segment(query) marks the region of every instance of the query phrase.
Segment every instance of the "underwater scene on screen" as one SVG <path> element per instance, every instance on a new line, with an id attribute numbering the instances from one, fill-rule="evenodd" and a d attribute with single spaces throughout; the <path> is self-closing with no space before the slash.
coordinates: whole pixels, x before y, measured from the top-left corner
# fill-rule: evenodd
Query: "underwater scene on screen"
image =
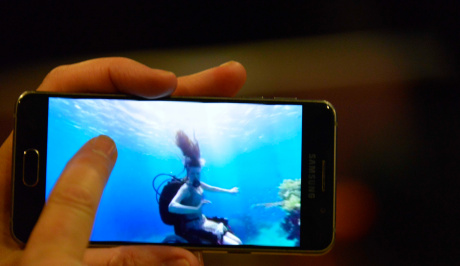
<path id="1" fill-rule="evenodd" d="M 300 244 L 300 195 L 302 124 L 302 105 L 280 105 L 237 103 L 210 103 L 155 101 L 53 98 L 49 100 L 47 165 L 46 174 L 46 198 L 68 161 L 83 144 L 92 138 L 102 134 L 111 137 L 117 145 L 118 158 L 102 196 L 94 224 L 91 241 L 113 242 L 162 243 L 168 238 L 175 235 L 174 226 L 164 223 L 160 216 L 158 199 L 165 185 L 171 180 L 171 175 L 181 179 L 186 176 L 183 153 L 176 144 L 176 133 L 181 130 L 195 143 L 199 144 L 201 160 L 201 181 L 209 185 L 226 189 L 239 188 L 237 193 L 212 192 L 204 190 L 203 198 L 210 202 L 202 207 L 203 216 L 225 218 L 229 229 L 245 245 L 294 247 Z"/>

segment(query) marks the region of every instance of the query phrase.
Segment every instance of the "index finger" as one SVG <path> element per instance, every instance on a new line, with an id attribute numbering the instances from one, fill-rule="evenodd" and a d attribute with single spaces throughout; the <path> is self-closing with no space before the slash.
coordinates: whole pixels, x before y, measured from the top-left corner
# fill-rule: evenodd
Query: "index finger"
<path id="1" fill-rule="evenodd" d="M 189 96 L 213 96 L 224 97 L 222 96 L 230 97 L 235 95 L 239 91 L 246 81 L 246 71 L 243 65 L 235 61 L 230 61 L 217 67 L 212 68 L 190 75 L 179 77 L 178 80 L 177 88 L 172 95 Z"/>
<path id="2" fill-rule="evenodd" d="M 126 58 L 113 57 L 111 58 L 101 58 L 89 60 L 74 64 L 59 66 L 52 70 L 45 78 L 37 90 L 44 91 L 69 92 L 98 93 L 119 93 L 132 94 L 144 97 L 159 97 L 169 95 L 175 90 L 177 83 L 177 79 L 174 73 L 167 71 L 151 68 L 133 60 Z"/>
<path id="3" fill-rule="evenodd" d="M 157 69 L 152 69 L 140 63 L 130 59 L 124 58 L 100 58 L 90 60 L 75 64 L 60 66 L 54 69 L 47 75 L 38 89 L 42 91 L 101 93 L 121 93 L 137 95 L 143 97 L 150 98 L 166 96 L 171 94 L 185 96 L 234 96 L 244 84 L 246 80 L 246 70 L 240 63 L 232 61 L 197 73 L 177 78 L 173 73 Z"/>
<path id="4" fill-rule="evenodd" d="M 106 136 L 99 136 L 86 143 L 75 155 L 66 166 L 55 186 L 28 241 L 25 252 L 25 260 L 36 263 L 46 259 L 47 263 L 60 264 L 81 261 L 89 240 L 97 208 L 105 185 L 116 160 L 117 152 L 114 142 Z M 48 258 L 42 258 L 42 254 L 47 254 Z"/>

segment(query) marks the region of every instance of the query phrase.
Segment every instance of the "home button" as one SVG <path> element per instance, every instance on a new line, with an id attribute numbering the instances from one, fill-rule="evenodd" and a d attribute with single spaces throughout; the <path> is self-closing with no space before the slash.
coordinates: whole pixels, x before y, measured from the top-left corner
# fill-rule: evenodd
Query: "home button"
<path id="1" fill-rule="evenodd" d="M 39 155 L 39 151 L 35 149 L 28 149 L 24 151 L 23 162 L 23 184 L 29 187 L 33 187 L 37 185 L 39 180 L 39 162 L 40 160 Z"/>

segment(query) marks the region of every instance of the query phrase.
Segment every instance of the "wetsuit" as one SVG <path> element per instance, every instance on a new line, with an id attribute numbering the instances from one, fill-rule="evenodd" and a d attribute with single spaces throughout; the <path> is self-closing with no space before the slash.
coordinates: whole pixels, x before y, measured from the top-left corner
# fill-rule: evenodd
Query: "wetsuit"
<path id="1" fill-rule="evenodd" d="M 200 212 L 199 213 L 189 214 L 184 214 L 185 218 L 181 225 L 181 231 L 186 234 L 191 231 L 202 230 L 211 233 L 217 237 L 218 241 L 220 241 L 227 230 L 223 223 L 217 223 L 213 221 L 209 220 Z M 182 185 L 187 187 L 187 189 L 190 194 L 189 197 L 183 199 L 180 203 L 187 206 L 199 206 L 202 200 L 203 196 L 203 190 L 200 186 L 196 188 L 187 184 Z"/>

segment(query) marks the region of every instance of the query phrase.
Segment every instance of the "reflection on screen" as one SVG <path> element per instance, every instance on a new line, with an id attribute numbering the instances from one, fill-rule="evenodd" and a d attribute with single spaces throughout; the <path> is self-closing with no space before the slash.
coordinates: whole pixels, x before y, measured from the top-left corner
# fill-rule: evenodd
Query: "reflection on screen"
<path id="1" fill-rule="evenodd" d="M 106 187 L 98 209 L 91 240 L 104 242 L 171 243 L 236 244 L 266 246 L 274 245 L 287 247 L 298 246 L 300 239 L 300 197 L 302 118 L 302 105 L 245 104 L 241 103 L 206 103 L 155 101 L 49 98 L 48 143 L 46 193 L 47 197 L 68 160 L 89 139 L 102 134 L 110 136 L 116 143 L 118 151 L 118 159 Z M 176 144 L 177 131 L 183 131 L 192 143 L 198 144 L 200 152 L 198 178 L 202 185 L 194 186 L 186 167 L 190 160 Z M 185 195 L 173 214 L 171 224 L 165 223 L 160 212 L 160 198 L 175 197 L 183 185 Z M 200 212 L 181 214 L 181 205 L 195 207 L 203 200 L 210 203 L 203 204 Z M 175 189 L 168 183 L 181 182 Z"/>

